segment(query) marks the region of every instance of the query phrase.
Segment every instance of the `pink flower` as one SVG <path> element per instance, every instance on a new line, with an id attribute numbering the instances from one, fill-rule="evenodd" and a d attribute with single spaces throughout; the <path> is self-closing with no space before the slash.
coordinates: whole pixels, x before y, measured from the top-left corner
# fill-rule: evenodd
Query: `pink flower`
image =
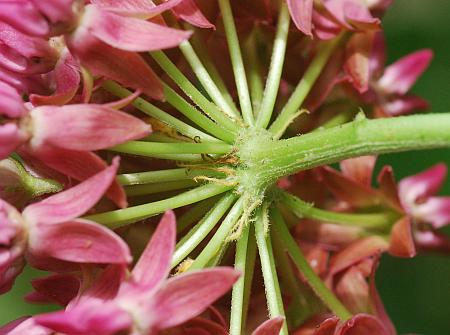
<path id="1" fill-rule="evenodd" d="M 175 218 L 173 212 L 166 212 L 148 245 L 127 280 L 120 283 L 118 287 L 110 282 L 116 283 L 123 277 L 115 271 L 106 271 L 90 290 L 83 293 L 71 302 L 65 311 L 50 313 L 35 317 L 36 322 L 55 331 L 71 335 L 80 333 L 113 334 L 120 332 L 132 334 L 148 334 L 178 325 L 196 316 L 206 309 L 209 305 L 226 292 L 238 278 L 239 274 L 231 268 L 219 267 L 178 275 L 169 279 L 165 279 L 169 273 L 171 258 L 174 250 L 176 233 Z"/>
<path id="2" fill-rule="evenodd" d="M 126 263 L 132 261 L 127 245 L 116 235 L 108 229 L 95 223 L 77 218 L 88 211 L 102 196 L 114 180 L 119 162 L 117 157 L 111 166 L 76 186 L 26 207 L 21 214 L 13 207 L 4 201 L 0 199 L 1 211 L 0 228 L 2 232 L 0 243 L 0 285 L 2 293 L 8 290 L 23 267 L 24 262 L 23 258 L 24 254 L 30 263 L 39 268 L 50 270 L 58 270 L 65 267 L 65 262 L 76 263 L 99 263 L 103 264 L 116 263 Z"/>

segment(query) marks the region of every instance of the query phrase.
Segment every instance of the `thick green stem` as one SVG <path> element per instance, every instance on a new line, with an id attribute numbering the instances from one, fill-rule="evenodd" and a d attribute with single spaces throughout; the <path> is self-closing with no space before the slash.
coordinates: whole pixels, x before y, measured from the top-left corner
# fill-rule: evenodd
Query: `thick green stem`
<path id="1" fill-rule="evenodd" d="M 323 281 L 317 276 L 311 267 L 288 230 L 281 215 L 278 210 L 274 209 L 272 210 L 273 226 L 275 230 L 276 230 L 284 245 L 298 269 L 302 274 L 315 293 L 316 293 L 328 308 L 337 316 L 342 320 L 350 319 L 352 315 L 347 309 L 325 285 Z"/>
<path id="2" fill-rule="evenodd" d="M 154 155 L 167 154 L 225 154 L 230 152 L 232 148 L 231 144 L 221 143 L 212 143 L 208 142 L 202 143 L 182 143 L 184 142 L 174 143 L 146 142 L 141 141 L 131 141 L 109 148 L 109 150 L 123 153 L 149 157 L 154 157 Z"/>
<path id="3" fill-rule="evenodd" d="M 231 231 L 241 215 L 243 211 L 243 199 L 241 196 L 236 202 L 228 214 L 220 225 L 218 229 L 214 235 L 206 246 L 191 265 L 189 270 L 196 270 L 201 269 L 207 265 L 209 261 L 215 257 L 219 252 L 221 248 L 225 243 Z"/>
<path id="4" fill-rule="evenodd" d="M 181 121 L 141 98 L 136 98 L 132 104 L 140 111 L 166 124 L 170 127 L 175 129 L 188 137 L 193 139 L 198 138 L 203 141 L 216 142 L 220 142 L 222 141 L 201 131 Z M 132 92 L 111 81 L 106 81 L 101 85 L 104 89 L 120 98 L 125 98 L 132 94 Z"/>
<path id="5" fill-rule="evenodd" d="M 308 169 L 322 165 L 338 162 L 344 159 L 366 155 L 372 155 L 413 150 L 450 147 L 450 114 L 426 114 L 371 120 L 359 116 L 352 122 L 336 127 L 310 133 L 285 140 L 272 141 L 268 140 L 258 145 L 244 144 L 240 147 L 238 154 L 249 166 L 248 173 L 252 180 L 263 187 L 271 184 L 281 177 L 293 174 L 299 171 Z"/>
<path id="6" fill-rule="evenodd" d="M 218 109 L 216 105 L 208 100 L 188 79 L 166 55 L 161 51 L 155 51 L 150 53 L 153 58 L 158 64 L 170 77 L 183 91 L 194 102 L 202 109 L 202 111 L 216 121 L 218 125 L 236 134 L 236 124 L 224 113 Z"/>
<path id="7" fill-rule="evenodd" d="M 250 126 L 254 124 L 254 121 L 252 108 L 244 65 L 243 61 L 238 37 L 232 11 L 229 0 L 219 0 L 219 4 L 222 15 L 224 27 L 232 64 L 241 109 L 244 120 Z"/>
<path id="8" fill-rule="evenodd" d="M 166 84 L 164 82 L 164 93 L 168 103 L 174 107 L 181 113 L 209 133 L 220 139 L 229 143 L 233 143 L 234 141 L 235 135 L 231 132 L 224 128 L 220 127 L 213 121 L 205 115 L 198 110 Z"/>
<path id="9" fill-rule="evenodd" d="M 287 103 L 269 129 L 273 133 L 275 138 L 280 138 L 283 134 L 287 127 L 293 120 L 298 113 L 305 99 L 312 88 L 317 78 L 318 78 L 326 64 L 332 52 L 341 39 L 338 37 L 323 44 L 317 53 L 317 54 L 307 69 Z"/>
<path id="10" fill-rule="evenodd" d="M 177 246 L 172 259 L 172 268 L 176 266 L 196 248 L 206 237 L 212 230 L 225 213 L 231 206 L 236 199 L 236 197 L 233 193 L 229 193 L 222 198 L 205 216 L 204 218 L 181 239 Z"/>
<path id="11" fill-rule="evenodd" d="M 179 47 L 184 55 L 188 61 L 192 69 L 196 75 L 203 87 L 217 106 L 222 109 L 223 112 L 232 117 L 236 117 L 233 107 L 229 105 L 228 101 L 226 99 L 222 94 L 215 82 L 211 77 L 206 68 L 201 61 L 197 55 L 189 41 L 184 41 Z"/>
<path id="12" fill-rule="evenodd" d="M 258 114 L 257 125 L 263 128 L 266 128 L 270 121 L 273 111 L 278 93 L 283 67 L 285 56 L 290 20 L 290 16 L 288 8 L 285 2 L 281 1 L 281 6 L 278 19 L 278 24 L 273 49 L 272 57 L 263 98 L 261 109 Z"/>
<path id="13" fill-rule="evenodd" d="M 382 229 L 390 226 L 399 218 L 397 214 L 391 211 L 387 212 L 382 212 L 367 214 L 341 213 L 319 209 L 295 196 L 281 190 L 279 194 L 281 202 L 299 218 L 307 218 L 315 220 L 343 225 L 347 225 L 370 229 Z"/>
<path id="14" fill-rule="evenodd" d="M 173 209 L 192 204 L 225 192 L 232 188 L 232 186 L 221 185 L 210 183 L 167 199 L 141 205 L 88 216 L 84 217 L 84 218 L 104 225 L 112 229 L 115 229 L 128 224 L 144 219 L 163 212 L 169 209 Z"/>
<path id="15" fill-rule="evenodd" d="M 266 229 L 268 225 L 267 207 L 263 206 L 257 213 L 255 225 L 256 240 L 259 252 L 267 302 L 270 318 L 273 318 L 279 316 L 285 317 L 285 315 L 278 278 L 275 265 L 270 234 L 267 233 Z M 281 331 L 279 334 L 288 335 L 288 330 L 285 322 Z"/>
<path id="16" fill-rule="evenodd" d="M 247 225 L 236 245 L 235 268 L 241 272 L 241 276 L 233 287 L 230 317 L 230 335 L 240 335 L 245 332 L 245 324 L 248 306 L 248 302 L 251 290 L 251 285 L 253 277 L 256 254 L 256 244 L 254 236 L 253 226 Z"/>

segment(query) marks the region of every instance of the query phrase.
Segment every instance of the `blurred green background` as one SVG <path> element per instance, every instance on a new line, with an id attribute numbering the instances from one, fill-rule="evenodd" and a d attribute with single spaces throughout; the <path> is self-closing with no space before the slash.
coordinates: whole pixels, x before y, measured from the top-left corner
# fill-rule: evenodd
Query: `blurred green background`
<path id="1" fill-rule="evenodd" d="M 441 335 L 450 334 L 450 257 L 435 255 L 423 255 L 411 260 L 397 259 L 385 256 L 382 260 L 377 277 L 377 284 L 388 311 L 400 333 L 412 333 L 430 335 Z M 435 56 L 430 68 L 414 88 L 413 92 L 427 99 L 431 104 L 433 112 L 450 112 L 450 22 L 448 16 L 450 12 L 450 0 L 396 0 L 384 19 L 384 25 L 388 43 L 389 62 L 417 49 L 430 48 L 434 50 Z M 398 178 L 416 173 L 435 163 L 444 161 L 450 164 L 450 150 L 425 151 L 382 156 L 377 165 L 392 164 Z M 24 303 L 22 296 L 31 290 L 27 279 L 36 275 L 31 270 L 27 270 L 27 275 L 20 277 L 13 291 L 0 297 L 0 325 L 22 315 L 32 314 L 43 310 L 43 306 L 31 306 Z M 450 177 L 441 193 L 450 194 Z"/>

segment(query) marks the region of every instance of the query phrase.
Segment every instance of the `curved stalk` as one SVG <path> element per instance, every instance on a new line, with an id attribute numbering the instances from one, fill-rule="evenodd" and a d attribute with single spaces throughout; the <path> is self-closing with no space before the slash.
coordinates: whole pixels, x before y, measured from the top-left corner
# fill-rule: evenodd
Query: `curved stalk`
<path id="1" fill-rule="evenodd" d="M 177 234 L 181 233 L 187 228 L 192 225 L 196 222 L 200 220 L 210 209 L 217 201 L 219 196 L 212 197 L 197 203 L 191 208 L 177 219 Z"/>
<path id="2" fill-rule="evenodd" d="M 231 206 L 236 199 L 236 195 L 229 193 L 222 198 L 204 217 L 201 221 L 184 236 L 177 245 L 176 250 L 173 255 L 171 268 L 176 266 L 196 248 L 206 237 L 225 213 Z"/>
<path id="3" fill-rule="evenodd" d="M 254 120 L 251 101 L 247 81 L 246 74 L 241 52 L 240 46 L 235 24 L 231 7 L 229 0 L 219 0 L 219 5 L 222 15 L 225 32 L 231 59 L 234 76 L 238 93 L 241 110 L 244 120 L 247 124 L 251 126 L 254 124 Z"/>
<path id="4" fill-rule="evenodd" d="M 299 218 L 307 218 L 315 220 L 343 225 L 347 225 L 370 229 L 382 229 L 390 226 L 399 218 L 397 213 L 391 212 L 392 211 L 367 214 L 341 213 L 319 209 L 295 196 L 280 190 L 280 201 Z"/>
<path id="5" fill-rule="evenodd" d="M 199 130 L 181 121 L 141 98 L 136 98 L 132 103 L 132 105 L 142 112 L 156 119 L 161 121 L 183 134 L 192 139 L 198 138 L 206 142 L 222 142 L 222 141 Z M 106 81 L 101 85 L 104 89 L 118 97 L 123 98 L 127 97 L 132 94 L 132 92 L 111 81 Z"/>
<path id="6" fill-rule="evenodd" d="M 256 216 L 255 228 L 256 240 L 259 252 L 261 264 L 261 268 L 263 276 L 267 302 L 270 318 L 273 318 L 279 316 L 285 317 L 285 314 L 275 264 L 272 247 L 271 237 L 266 230 L 268 225 L 267 219 L 268 221 L 267 212 L 267 207 L 263 206 L 263 208 L 259 210 Z M 280 334 L 284 335 L 288 335 L 288 331 L 286 323 L 285 321 Z"/>
<path id="7" fill-rule="evenodd" d="M 131 197 L 134 196 L 138 196 L 154 194 L 171 191 L 179 190 L 189 188 L 190 188 L 199 184 L 193 180 L 179 180 L 181 181 L 176 181 L 156 183 L 136 185 L 128 186 L 124 188 L 127 196 Z"/>
<path id="8" fill-rule="evenodd" d="M 233 108 L 222 94 L 215 82 L 211 77 L 209 73 L 204 65 L 197 55 L 195 51 L 189 41 L 185 41 L 178 46 L 189 63 L 191 67 L 201 84 L 213 101 L 223 112 L 231 117 L 235 118 L 237 116 L 235 113 Z"/>
<path id="9" fill-rule="evenodd" d="M 313 290 L 321 299 L 328 308 L 337 316 L 342 320 L 350 319 L 352 315 L 347 309 L 325 285 L 321 279 L 315 273 L 311 267 L 288 230 L 281 215 L 277 209 L 273 208 L 271 212 L 274 225 L 273 226 L 277 232 L 293 261 L 308 283 Z"/>
<path id="10" fill-rule="evenodd" d="M 230 152 L 232 148 L 231 144 L 221 143 L 212 143 L 208 142 L 204 143 L 187 143 L 183 142 L 175 143 L 147 142 L 141 141 L 130 141 L 110 148 L 107 150 L 148 157 L 153 157 L 153 155 L 166 154 L 225 154 Z"/>
<path id="11" fill-rule="evenodd" d="M 298 113 L 304 101 L 326 64 L 333 50 L 340 42 L 341 38 L 337 37 L 332 40 L 324 43 L 319 50 L 317 54 L 307 69 L 288 101 L 286 105 L 285 105 L 276 119 L 269 128 L 269 131 L 273 133 L 275 138 L 280 138 L 293 119 Z"/>
<path id="12" fill-rule="evenodd" d="M 287 4 L 283 1 L 281 1 L 281 6 L 278 18 L 278 25 L 273 48 L 272 57 L 263 98 L 261 108 L 258 114 L 258 118 L 256 124 L 262 128 L 266 128 L 270 121 L 273 111 L 278 93 L 278 92 L 284 63 L 290 20 L 290 16 Z"/>
<path id="13" fill-rule="evenodd" d="M 192 204 L 225 192 L 232 188 L 232 186 L 220 185 L 211 183 L 196 188 L 167 199 L 145 204 L 117 210 L 87 216 L 83 219 L 91 220 L 113 229 L 144 219 L 163 212 L 169 209 L 173 209 Z"/>
<path id="14" fill-rule="evenodd" d="M 218 109 L 216 105 L 208 100 L 188 79 L 166 55 L 161 51 L 155 51 L 150 53 L 150 54 L 157 63 L 184 92 L 188 96 L 202 109 L 202 111 L 216 121 L 218 125 L 236 134 L 236 124 L 224 113 Z"/>

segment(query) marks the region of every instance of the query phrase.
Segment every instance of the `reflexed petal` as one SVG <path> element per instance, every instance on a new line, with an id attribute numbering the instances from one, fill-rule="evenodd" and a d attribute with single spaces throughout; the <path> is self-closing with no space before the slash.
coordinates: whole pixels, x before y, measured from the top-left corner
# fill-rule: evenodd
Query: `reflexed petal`
<path id="1" fill-rule="evenodd" d="M 313 4 L 313 0 L 287 0 L 287 4 L 293 21 L 298 29 L 308 36 L 312 37 L 312 20 Z"/>
<path id="2" fill-rule="evenodd" d="M 155 16 L 160 14 L 167 10 L 172 8 L 184 0 L 169 0 L 161 4 L 156 6 L 152 1 L 146 0 L 119 0 L 121 1 L 113 0 L 92 0 L 91 3 L 94 4 L 104 10 L 122 15 L 135 17 L 144 19 L 148 19 Z"/>
<path id="3" fill-rule="evenodd" d="M 261 324 L 253 333 L 252 331 L 252 335 L 279 335 L 281 329 L 283 325 L 284 319 L 283 317 L 276 317 L 271 319 L 270 319 Z"/>
<path id="4" fill-rule="evenodd" d="M 23 215 L 28 222 L 49 224 L 67 221 L 77 217 L 85 213 L 97 203 L 111 184 L 115 178 L 119 163 L 119 158 L 115 158 L 111 166 L 98 173 L 81 183 L 71 188 L 47 198 L 39 202 L 27 206 L 23 212 Z"/>
<path id="5" fill-rule="evenodd" d="M 371 257 L 383 251 L 387 250 L 388 245 L 386 241 L 380 237 L 376 236 L 372 236 L 370 237 L 364 238 L 357 241 L 345 248 L 331 258 L 329 267 L 329 271 L 330 275 L 334 275 L 343 270 L 361 261 L 366 258 Z"/>
<path id="6" fill-rule="evenodd" d="M 44 297 L 48 298 L 48 301 L 55 302 L 62 306 L 66 306 L 77 294 L 80 288 L 80 279 L 72 275 L 66 274 L 54 274 L 49 276 L 41 278 L 33 279 L 31 282 L 31 284 L 37 293 Z"/>
<path id="7" fill-rule="evenodd" d="M 54 224 L 37 224 L 30 232 L 29 252 L 33 254 L 37 257 L 41 256 L 54 258 L 65 261 L 79 263 L 97 263 L 108 264 L 112 263 L 116 264 L 127 263 L 131 261 L 131 256 L 127 244 L 117 235 L 109 229 L 95 223 L 85 220 L 77 219 L 79 220 L 70 221 Z"/>
<path id="8" fill-rule="evenodd" d="M 163 329 L 178 325 L 201 313 L 212 303 L 228 291 L 239 277 L 238 272 L 231 268 L 219 267 L 207 269 L 201 271 L 184 274 L 168 280 L 166 284 L 156 293 L 152 302 L 155 315 L 155 325 L 156 329 Z"/>
<path id="9" fill-rule="evenodd" d="M 113 13 L 101 10 L 95 6 L 88 6 L 84 15 L 86 21 L 82 24 L 87 25 L 87 29 L 96 37 L 109 45 L 122 50 L 141 52 L 158 50 L 175 47 L 191 36 L 192 32 L 174 29 L 136 18 L 120 16 Z"/>
<path id="10" fill-rule="evenodd" d="M 173 13 L 178 17 L 194 26 L 201 28 L 216 28 L 203 14 L 198 7 L 194 0 L 184 0 L 179 4 L 172 9 Z"/>
<path id="11" fill-rule="evenodd" d="M 370 60 L 369 64 L 370 72 L 370 78 L 376 78 L 381 75 L 386 61 L 386 49 L 384 36 L 381 32 L 377 32 L 375 35 L 371 52 Z"/>
<path id="12" fill-rule="evenodd" d="M 417 96 L 407 95 L 409 96 L 398 97 L 393 100 L 382 103 L 380 107 L 384 113 L 390 116 L 396 116 L 406 114 L 416 110 L 426 110 L 429 106 L 428 102 L 422 98 Z"/>
<path id="13" fill-rule="evenodd" d="M 421 201 L 430 196 L 438 192 L 446 177 L 447 173 L 447 168 L 444 163 L 440 163 L 418 174 L 402 179 L 399 183 L 399 195 L 403 206 L 408 210 L 412 210 L 415 205 L 416 201 Z"/>
<path id="14" fill-rule="evenodd" d="M 133 323 L 132 317 L 117 306 L 111 301 L 106 301 L 99 299 L 88 298 L 81 300 L 79 304 L 69 310 L 44 314 L 35 317 L 36 322 L 41 325 L 48 327 L 55 331 L 70 335 L 88 334 L 109 335 L 116 334 L 131 327 Z"/>
<path id="15" fill-rule="evenodd" d="M 404 217 L 395 223 L 391 231 L 391 235 L 389 245 L 389 253 L 394 256 L 401 257 L 410 258 L 416 256 L 416 250 L 412 232 L 412 226 L 409 217 Z"/>
<path id="16" fill-rule="evenodd" d="M 0 329 L 0 335 L 49 335 L 53 334 L 53 331 L 39 325 L 35 322 L 34 318 L 21 318 L 10 323 L 4 327 Z"/>
<path id="17" fill-rule="evenodd" d="M 19 118 L 25 115 L 27 111 L 24 105 L 24 101 L 23 101 L 21 96 L 15 88 L 5 83 L 0 81 L 0 97 L 1 95 L 0 104 L 0 115 L 4 115 L 10 118 Z"/>
<path id="18" fill-rule="evenodd" d="M 404 212 L 398 195 L 398 190 L 393 173 L 393 170 L 391 166 L 384 166 L 380 172 L 377 178 L 378 184 L 379 184 L 382 195 L 390 206 L 400 212 Z"/>
<path id="19" fill-rule="evenodd" d="M 430 197 L 425 202 L 421 204 L 416 206 L 413 211 L 413 216 L 423 222 L 431 223 L 434 228 L 438 229 L 450 223 L 450 197 Z"/>
<path id="20" fill-rule="evenodd" d="M 379 30 L 380 20 L 372 16 L 366 6 L 358 0 L 330 0 L 323 3 L 324 7 L 328 12 L 332 16 L 343 26 L 349 29 L 355 28 L 361 31 Z"/>
<path id="21" fill-rule="evenodd" d="M 433 56 L 433 52 L 427 48 L 410 54 L 400 59 L 386 68 L 383 75 L 379 81 L 379 86 L 389 93 L 396 93 L 402 95 L 406 93 L 413 85 L 428 66 Z"/>
<path id="22" fill-rule="evenodd" d="M 127 268 L 125 264 L 113 264 L 107 266 L 95 280 L 94 284 L 86 291 L 82 295 L 91 297 L 98 298 L 105 300 L 113 299 L 117 294 L 119 290 L 120 286 L 128 273 Z"/>
<path id="23" fill-rule="evenodd" d="M 8 157 L 13 151 L 27 140 L 25 135 L 21 132 L 17 125 L 13 123 L 8 123 L 0 126 L 0 159 Z"/>
<path id="24" fill-rule="evenodd" d="M 90 151 L 108 148 L 121 143 L 141 138 L 149 134 L 151 129 L 149 125 L 137 118 L 126 113 L 105 107 L 101 105 L 89 104 L 73 104 L 75 105 L 55 106 L 43 106 L 35 108 L 31 112 L 33 123 L 33 138 L 30 144 L 34 147 L 50 144 L 56 147 L 72 150 L 85 151 Z M 60 131 L 64 128 L 64 132 Z"/>
<path id="25" fill-rule="evenodd" d="M 334 289 L 339 300 L 348 308 L 350 312 L 355 313 L 362 312 L 367 313 L 371 313 L 371 303 L 369 293 L 369 286 L 366 280 L 366 276 L 359 270 L 357 266 L 353 266 L 348 270 L 344 272 L 342 276 L 338 279 Z"/>
<path id="26" fill-rule="evenodd" d="M 339 324 L 336 330 L 336 335 L 375 335 L 373 334 L 382 335 L 390 335 L 385 328 L 377 318 L 371 315 L 365 314 L 356 314 L 349 320 L 341 324 Z"/>
<path id="27" fill-rule="evenodd" d="M 45 19 L 31 2 L 27 0 L 17 0 L 15 1 L 4 1 L 0 2 L 0 20 L 5 22 L 24 33 L 34 36 L 43 36 L 49 34 L 49 25 Z M 20 12 L 20 16 L 16 14 Z"/>
<path id="28" fill-rule="evenodd" d="M 163 216 L 157 228 L 142 255 L 133 269 L 132 274 L 133 280 L 139 284 L 151 288 L 157 285 L 168 276 L 170 269 L 170 264 L 175 247 L 176 237 L 176 221 L 175 214 L 171 211 L 167 211 Z"/>
<path id="29" fill-rule="evenodd" d="M 88 151 L 76 151 L 54 148 L 50 150 L 35 152 L 26 151 L 26 154 L 37 159 L 46 165 L 62 174 L 66 175 L 79 181 L 83 181 L 102 171 L 107 168 L 106 163 L 99 157 L 93 153 Z M 122 208 L 127 207 L 127 201 L 125 192 L 122 186 L 114 179 L 106 194 L 116 205 Z"/>
<path id="30" fill-rule="evenodd" d="M 372 177 L 373 170 L 376 162 L 377 156 L 361 156 L 356 158 L 347 159 L 340 162 L 340 167 L 343 174 L 354 181 L 359 183 L 363 185 L 370 186 Z"/>

